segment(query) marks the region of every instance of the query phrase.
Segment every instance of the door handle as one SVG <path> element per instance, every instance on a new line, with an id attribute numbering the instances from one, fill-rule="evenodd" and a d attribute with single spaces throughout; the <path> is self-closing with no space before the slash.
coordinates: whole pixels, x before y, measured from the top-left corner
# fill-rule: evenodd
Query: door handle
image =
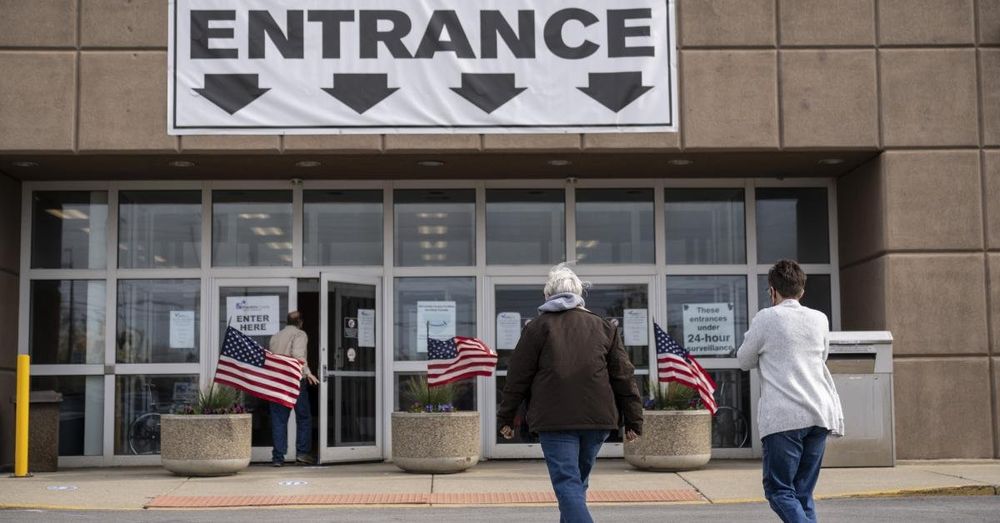
<path id="1" fill-rule="evenodd" d="M 324 383 L 326 383 L 328 378 L 328 368 L 327 364 L 324 363 L 322 366 L 322 370 L 321 375 L 323 384 Z"/>

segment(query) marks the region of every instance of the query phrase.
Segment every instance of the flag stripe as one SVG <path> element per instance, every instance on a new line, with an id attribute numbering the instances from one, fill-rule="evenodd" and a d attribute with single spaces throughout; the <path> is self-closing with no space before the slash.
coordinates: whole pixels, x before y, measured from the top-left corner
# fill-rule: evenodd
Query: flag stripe
<path id="1" fill-rule="evenodd" d="M 300 393 L 302 374 L 302 362 L 289 356 L 274 354 L 260 346 L 256 341 L 235 329 L 227 327 L 222 349 L 213 381 L 230 386 L 260 399 L 293 408 Z"/>
<path id="2" fill-rule="evenodd" d="M 224 365 L 232 367 L 238 367 L 233 371 L 251 374 L 262 379 L 266 379 L 280 385 L 284 384 L 293 389 L 298 389 L 299 383 L 301 379 L 301 374 L 297 375 L 290 375 L 283 372 L 275 372 L 270 369 L 267 361 L 263 368 L 248 364 L 243 363 L 226 356 L 220 356 L 219 368 Z"/>
<path id="3" fill-rule="evenodd" d="M 479 376 L 492 376 L 497 363 L 497 354 L 483 342 L 475 338 L 457 337 L 447 340 L 428 339 L 428 347 L 427 382 L 429 386 L 441 386 L 452 382 Z"/>
<path id="4" fill-rule="evenodd" d="M 242 380 L 236 379 L 230 379 L 229 377 L 217 375 L 214 380 L 217 383 L 224 384 L 240 390 L 253 396 L 266 401 L 280 404 L 288 408 L 294 408 L 297 396 L 293 397 L 285 395 L 276 395 L 272 393 L 259 391 L 251 385 Z"/>
<path id="5" fill-rule="evenodd" d="M 273 392 L 278 395 L 283 394 L 297 395 L 298 389 L 288 386 L 280 385 L 276 385 L 272 382 L 261 381 L 253 384 L 263 390 L 268 390 Z M 220 365 L 216 371 L 216 375 L 224 375 L 231 379 L 235 379 L 244 380 L 250 377 L 248 373 L 242 372 L 229 366 Z"/>
<path id="6" fill-rule="evenodd" d="M 698 363 L 696 359 L 658 325 L 654 322 L 654 332 L 656 340 L 657 356 L 657 376 L 659 382 L 675 382 L 691 388 L 697 391 L 704 406 L 714 415 L 718 408 L 714 395 L 716 385 L 710 374 Z"/>

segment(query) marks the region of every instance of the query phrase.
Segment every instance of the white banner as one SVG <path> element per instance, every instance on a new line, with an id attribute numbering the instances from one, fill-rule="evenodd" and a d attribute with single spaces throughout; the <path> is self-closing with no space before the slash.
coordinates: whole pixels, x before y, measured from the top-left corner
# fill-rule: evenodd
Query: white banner
<path id="1" fill-rule="evenodd" d="M 272 335 L 278 333 L 280 325 L 279 310 L 280 305 L 279 296 L 274 295 L 270 296 L 233 296 L 227 297 L 227 322 L 246 335 L 251 336 Z"/>
<path id="2" fill-rule="evenodd" d="M 170 134 L 240 134 L 648 132 L 677 132 L 677 93 L 674 0 L 170 0 L 168 70 L 168 129 Z"/>

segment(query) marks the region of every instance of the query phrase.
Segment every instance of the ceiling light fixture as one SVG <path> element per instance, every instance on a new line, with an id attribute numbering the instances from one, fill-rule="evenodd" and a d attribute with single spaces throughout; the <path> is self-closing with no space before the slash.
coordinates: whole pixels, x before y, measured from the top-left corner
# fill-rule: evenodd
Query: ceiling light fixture
<path id="1" fill-rule="evenodd" d="M 827 166 L 838 165 L 844 163 L 844 160 L 840 158 L 825 158 L 818 161 L 818 164 Z"/>
<path id="2" fill-rule="evenodd" d="M 546 162 L 550 166 L 558 167 L 562 167 L 567 166 L 572 164 L 571 160 L 561 159 L 553 159 Z"/>
<path id="3" fill-rule="evenodd" d="M 445 165 L 445 161 L 435 160 L 424 160 L 419 162 L 418 160 L 417 165 L 424 167 L 440 167 Z"/>
<path id="4" fill-rule="evenodd" d="M 32 161 L 16 161 L 11 163 L 13 166 L 23 168 L 32 168 L 40 166 L 37 162 Z"/>
<path id="5" fill-rule="evenodd" d="M 680 158 L 678 159 L 672 159 L 668 160 L 668 163 L 675 166 L 687 166 L 693 164 L 693 160 Z"/>
<path id="6" fill-rule="evenodd" d="M 168 163 L 169 166 L 179 168 L 188 168 L 193 167 L 196 165 L 194 162 L 186 160 L 173 160 Z"/>
<path id="7" fill-rule="evenodd" d="M 295 166 L 301 168 L 313 168 L 321 166 L 322 164 L 321 162 L 313 160 L 302 160 L 294 163 Z"/>

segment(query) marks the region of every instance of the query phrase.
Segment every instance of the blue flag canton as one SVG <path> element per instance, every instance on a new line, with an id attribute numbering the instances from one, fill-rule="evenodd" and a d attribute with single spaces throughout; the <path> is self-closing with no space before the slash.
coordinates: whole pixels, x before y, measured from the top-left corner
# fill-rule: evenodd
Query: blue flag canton
<path id="1" fill-rule="evenodd" d="M 242 363 L 263 367 L 266 359 L 264 349 L 254 340 L 250 338 L 238 330 L 230 326 L 227 328 L 223 343 L 223 348 L 222 355 L 230 357 Z"/>
<path id="2" fill-rule="evenodd" d="M 429 338 L 427 341 L 428 353 L 429 359 L 453 359 L 458 357 L 458 352 L 457 347 L 453 339 L 441 340 Z"/>
<path id="3" fill-rule="evenodd" d="M 668 334 L 658 325 L 654 323 L 654 328 L 656 344 L 657 354 L 666 354 L 668 353 L 676 355 L 688 360 L 689 352 L 680 345 L 673 337 Z"/>

